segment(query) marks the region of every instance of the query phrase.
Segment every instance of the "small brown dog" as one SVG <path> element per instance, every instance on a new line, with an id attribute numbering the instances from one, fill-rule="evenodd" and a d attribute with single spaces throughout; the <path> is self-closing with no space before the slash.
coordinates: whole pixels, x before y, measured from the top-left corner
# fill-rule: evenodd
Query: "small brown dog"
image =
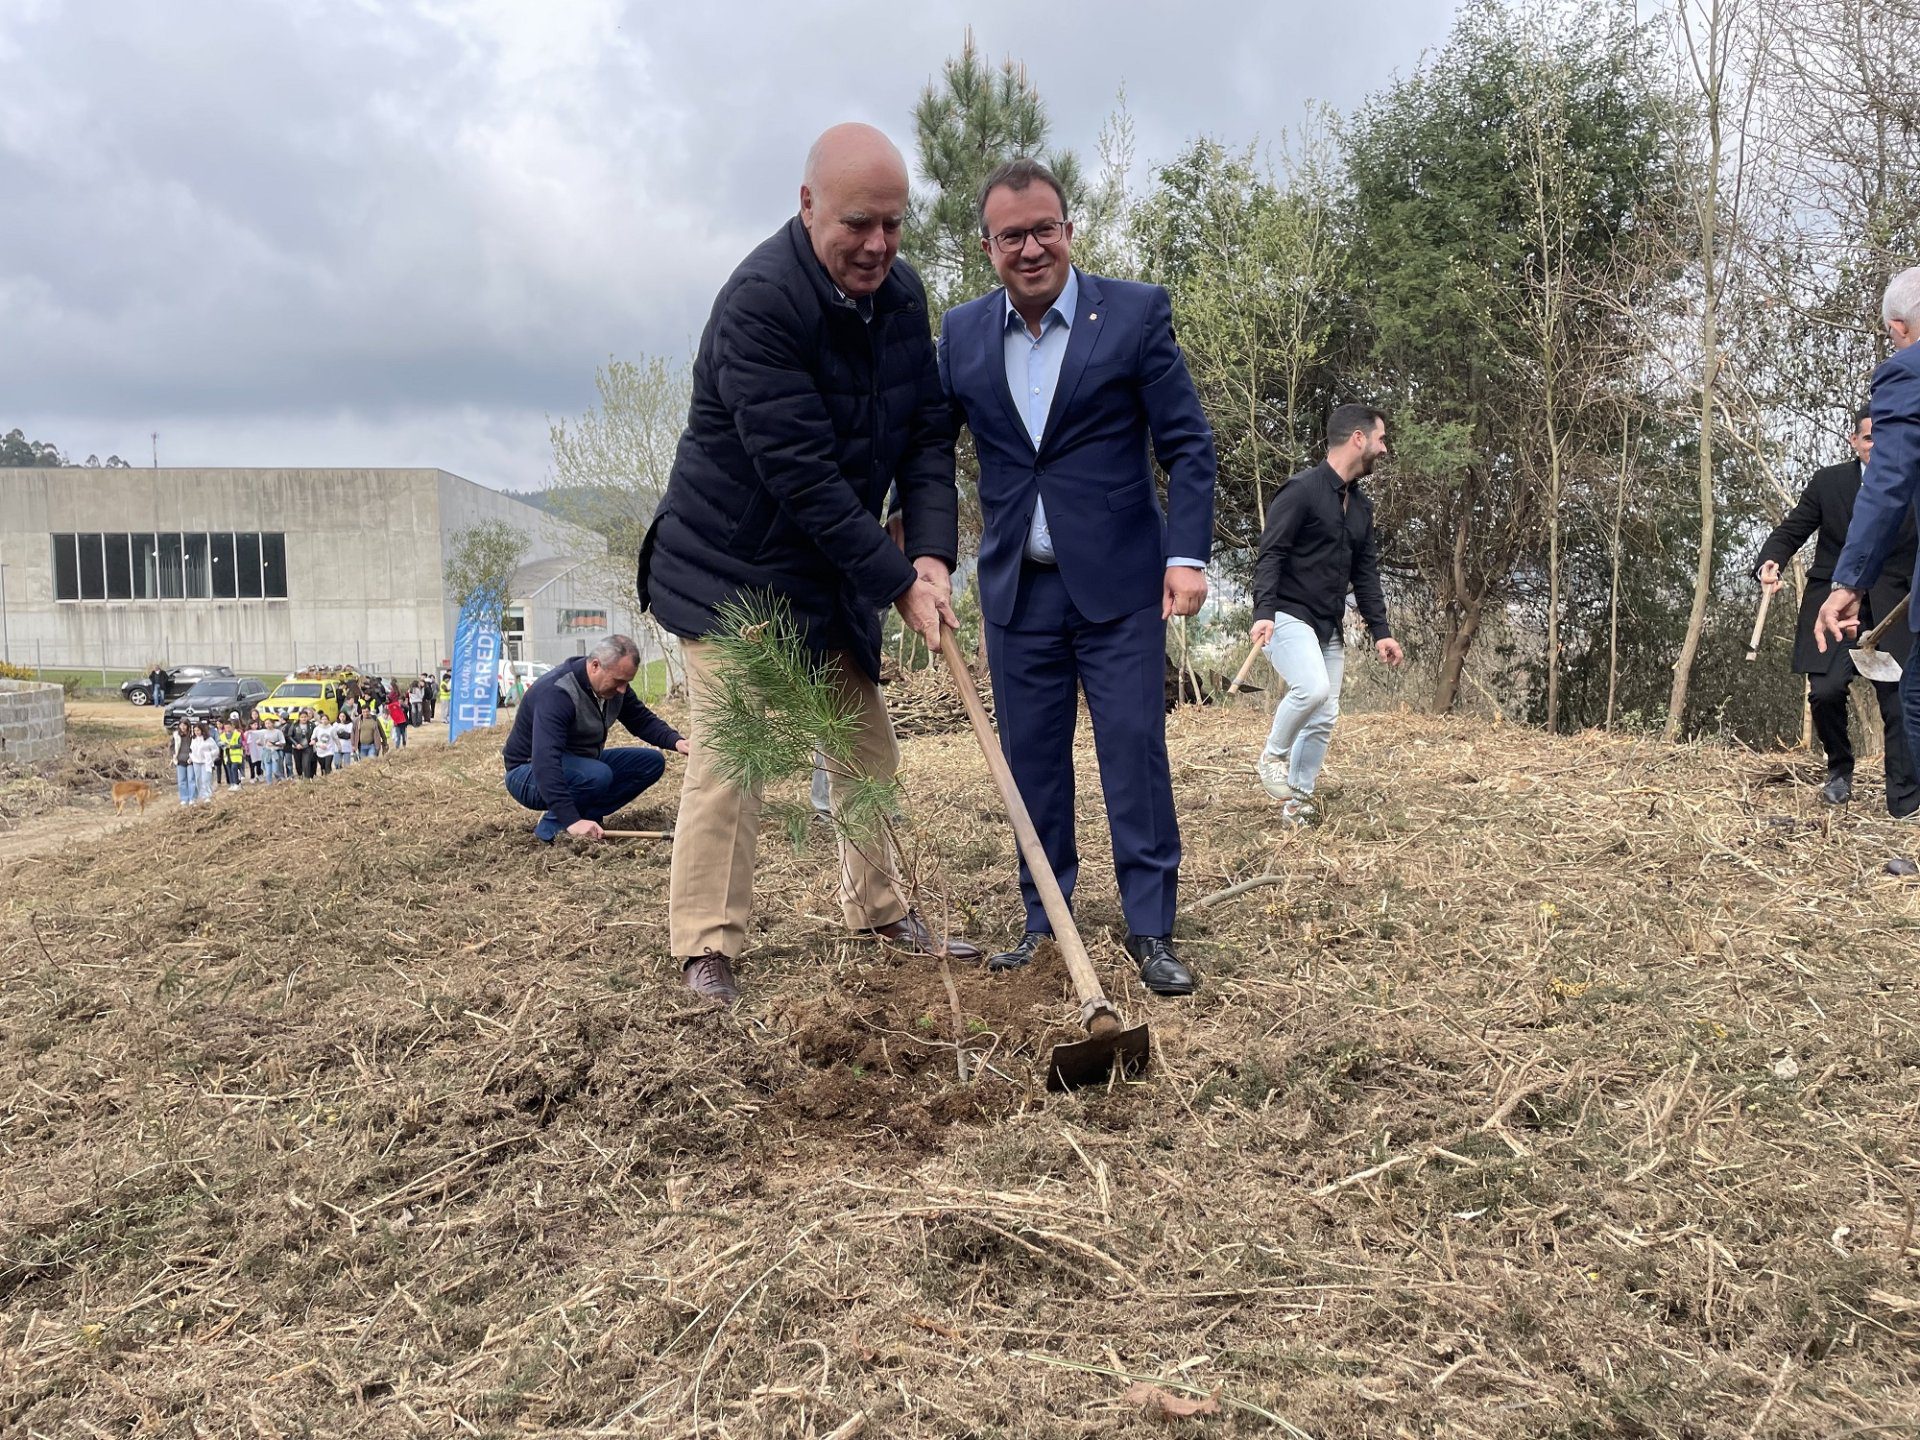
<path id="1" fill-rule="evenodd" d="M 112 784 L 112 798 L 116 814 L 123 814 L 128 802 L 137 802 L 139 811 L 143 813 L 153 793 L 152 783 L 145 781 L 119 781 Z"/>

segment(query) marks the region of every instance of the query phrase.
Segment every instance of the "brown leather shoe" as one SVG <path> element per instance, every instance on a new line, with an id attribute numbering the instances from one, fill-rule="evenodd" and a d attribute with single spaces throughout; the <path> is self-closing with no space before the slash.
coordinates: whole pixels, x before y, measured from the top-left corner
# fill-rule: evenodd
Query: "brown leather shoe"
<path id="1" fill-rule="evenodd" d="M 700 956 L 683 960 L 683 983 L 697 995 L 723 1005 L 730 1005 L 738 999 L 739 990 L 727 957 L 716 952 L 708 951 Z"/>
<path id="2" fill-rule="evenodd" d="M 937 956 L 943 953 L 943 945 L 932 933 L 917 911 L 910 910 L 901 920 L 871 930 L 867 932 L 914 953 Z M 957 937 L 949 937 L 944 945 L 944 954 L 951 959 L 969 962 L 979 960 L 981 953 L 978 948 Z"/>

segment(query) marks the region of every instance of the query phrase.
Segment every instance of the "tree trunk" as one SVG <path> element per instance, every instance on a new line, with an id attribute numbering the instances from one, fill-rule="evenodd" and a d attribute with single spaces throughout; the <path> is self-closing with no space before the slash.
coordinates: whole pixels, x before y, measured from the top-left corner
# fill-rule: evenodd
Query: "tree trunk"
<path id="1" fill-rule="evenodd" d="M 1663 738 L 1670 743 L 1677 742 L 1682 736 L 1692 668 L 1697 654 L 1711 588 L 1715 515 L 1712 444 L 1714 373 L 1717 369 L 1717 350 L 1711 311 L 1705 326 L 1707 351 L 1701 395 L 1699 482 L 1700 519 L 1699 550 L 1693 597 L 1688 624 L 1679 658 L 1675 662 Z"/>
<path id="2" fill-rule="evenodd" d="M 1708 16 L 1708 54 L 1704 63 L 1695 58 L 1704 93 L 1708 142 L 1703 164 L 1703 191 L 1697 203 L 1702 288 L 1700 380 L 1699 385 L 1699 486 L 1700 516 L 1699 549 L 1692 605 L 1681 653 L 1675 663 L 1663 737 L 1669 744 L 1681 739 L 1691 678 L 1711 590 L 1715 512 L 1713 485 L 1714 412 L 1721 355 L 1716 313 L 1721 296 L 1719 261 L 1720 180 L 1724 153 L 1722 95 L 1729 40 L 1720 0 L 1714 0 Z"/>
<path id="3" fill-rule="evenodd" d="M 1431 709 L 1436 714 L 1451 713 L 1457 700 L 1466 662 L 1480 623 L 1481 609 L 1478 602 L 1462 604 L 1460 619 L 1446 639 L 1441 667 L 1437 681 Z"/>
<path id="4" fill-rule="evenodd" d="M 1619 589 L 1622 555 L 1622 533 L 1631 448 L 1628 426 L 1627 413 L 1623 408 L 1622 423 L 1621 459 L 1609 549 L 1610 560 L 1608 682 L 1604 728 L 1610 732 L 1614 720 L 1617 699 L 1619 642 Z"/>
<path id="5" fill-rule="evenodd" d="M 1549 544 L 1549 605 L 1548 609 L 1546 729 L 1550 735 L 1558 732 L 1560 671 L 1561 567 L 1561 466 L 1551 390 L 1547 402 L 1547 421 L 1550 455 L 1549 502 L 1550 509 Z"/>

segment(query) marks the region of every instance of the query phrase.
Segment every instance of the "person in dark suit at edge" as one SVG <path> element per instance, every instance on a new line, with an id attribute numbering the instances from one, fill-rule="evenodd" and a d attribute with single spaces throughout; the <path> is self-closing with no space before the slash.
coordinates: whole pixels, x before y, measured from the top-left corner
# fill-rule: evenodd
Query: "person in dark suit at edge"
<path id="1" fill-rule="evenodd" d="M 1844 804 L 1851 798 L 1854 754 L 1849 728 L 1848 692 L 1857 673 L 1846 646 L 1822 649 L 1814 636 L 1818 615 L 1831 590 L 1833 571 L 1845 544 L 1863 473 L 1873 449 L 1871 412 L 1863 407 L 1857 414 L 1848 440 L 1856 458 L 1815 471 L 1798 501 L 1762 544 L 1754 575 L 1767 593 L 1776 595 L 1784 585 L 1782 570 L 1810 537 L 1816 542 L 1799 611 L 1792 661 L 1793 672 L 1807 676 L 1812 726 L 1827 759 L 1827 775 L 1820 794 L 1830 804 Z M 1906 736 L 1898 683 L 1872 683 L 1883 721 L 1886 801 L 1890 814 L 1903 817 L 1920 808 L 1920 780 L 1916 780 Z M 1859 611 L 1863 624 L 1873 626 L 1900 604 L 1916 559 L 1916 525 L 1910 508 L 1903 516 L 1881 576 L 1865 595 Z M 1908 654 L 1914 638 L 1904 621 L 1895 620 L 1878 647 L 1894 657 Z"/>
<path id="2" fill-rule="evenodd" d="M 1873 452 L 1863 474 L 1843 550 L 1833 570 L 1833 585 L 1815 623 L 1816 645 L 1824 651 L 1846 643 L 1860 631 L 1863 603 L 1886 565 L 1903 530 L 1913 524 L 1913 504 L 1920 487 L 1920 344 L 1920 266 L 1900 272 L 1889 282 L 1882 300 L 1882 320 L 1897 350 L 1874 371 L 1870 392 Z M 1908 755 L 1920 752 L 1920 671 L 1920 640 L 1908 654 L 1899 685 Z M 1908 629 L 1919 631 L 1913 608 L 1920 596 L 1909 603 Z"/>

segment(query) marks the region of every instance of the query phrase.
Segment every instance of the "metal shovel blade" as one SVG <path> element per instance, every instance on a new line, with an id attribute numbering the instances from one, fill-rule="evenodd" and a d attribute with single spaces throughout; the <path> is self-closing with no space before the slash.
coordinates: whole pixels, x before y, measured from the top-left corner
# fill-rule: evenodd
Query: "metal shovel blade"
<path id="1" fill-rule="evenodd" d="M 1117 1068 L 1122 1078 L 1132 1078 L 1144 1072 L 1150 1060 L 1149 1027 L 1144 1023 L 1129 1029 L 1092 1035 L 1085 1039 L 1056 1046 L 1050 1056 L 1047 1083 L 1049 1090 L 1062 1091 L 1088 1085 L 1105 1084 Z"/>
<path id="2" fill-rule="evenodd" d="M 1890 655 L 1877 649 L 1861 648 L 1850 651 L 1854 666 L 1861 675 L 1876 683 L 1894 683 L 1900 681 L 1902 674 L 1901 664 Z"/>

